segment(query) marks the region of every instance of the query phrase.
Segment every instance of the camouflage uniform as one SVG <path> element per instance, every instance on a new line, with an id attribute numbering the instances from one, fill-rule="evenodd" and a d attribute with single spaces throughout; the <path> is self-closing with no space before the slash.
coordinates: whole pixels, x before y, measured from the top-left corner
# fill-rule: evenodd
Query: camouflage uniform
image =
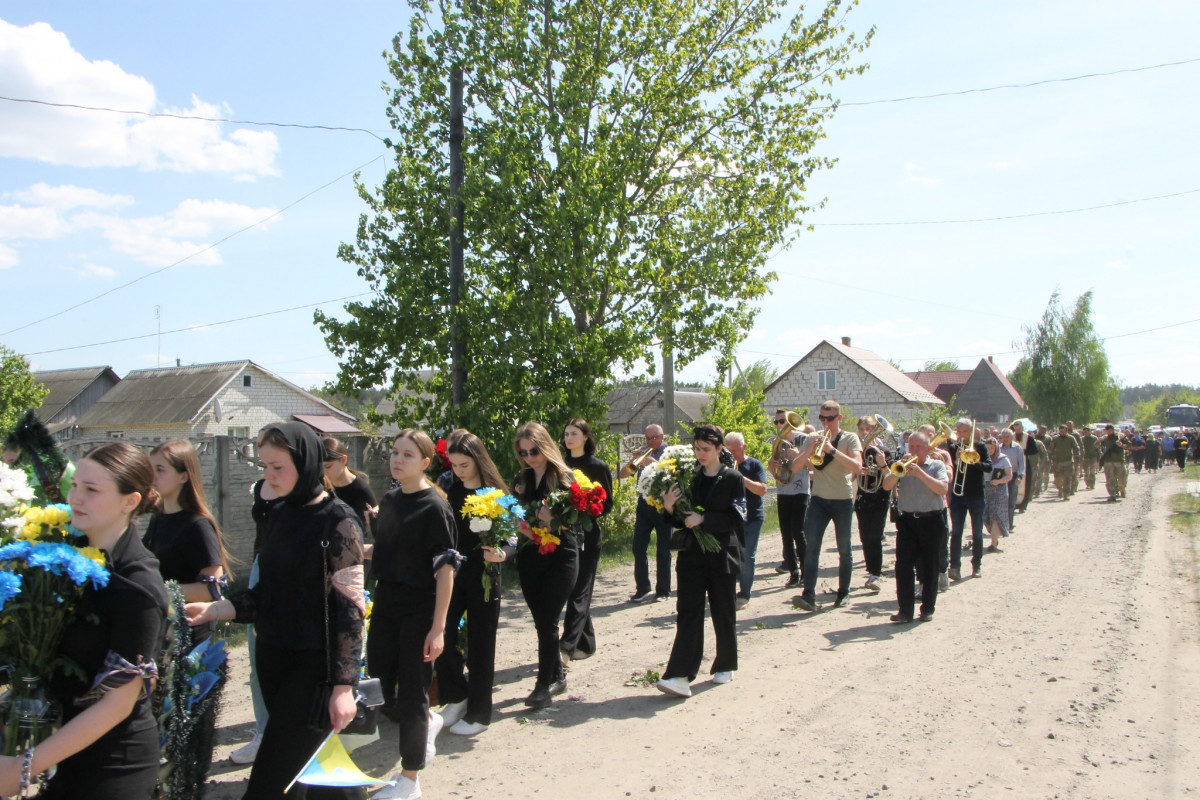
<path id="1" fill-rule="evenodd" d="M 1098 446 L 1101 455 L 1109 500 L 1116 501 L 1118 497 L 1125 497 L 1128 472 L 1125 461 L 1129 445 L 1121 440 L 1115 432 L 1105 436 L 1100 442 Z"/>
<path id="2" fill-rule="evenodd" d="M 1068 426 L 1068 432 L 1076 442 L 1078 448 L 1074 460 L 1074 467 L 1072 475 L 1070 495 L 1076 494 L 1078 489 L 1081 467 L 1083 448 L 1082 435 L 1072 426 Z"/>
<path id="3" fill-rule="evenodd" d="M 1095 435 L 1082 436 L 1083 450 L 1083 471 L 1085 486 L 1089 491 L 1095 488 L 1097 465 L 1097 460 L 1100 454 L 1099 441 Z"/>
<path id="4" fill-rule="evenodd" d="M 1079 456 L 1079 446 L 1073 436 L 1064 432 L 1051 440 L 1055 484 L 1060 500 L 1068 499 L 1073 493 L 1073 479 L 1076 473 L 1076 466 Z"/>
<path id="5" fill-rule="evenodd" d="M 1039 437 L 1035 437 L 1037 444 L 1035 446 L 1038 452 L 1038 479 L 1035 485 L 1036 489 L 1035 495 L 1038 496 L 1047 491 L 1049 486 L 1049 478 L 1052 468 L 1049 458 L 1050 448 L 1050 442 L 1045 434 Z"/>

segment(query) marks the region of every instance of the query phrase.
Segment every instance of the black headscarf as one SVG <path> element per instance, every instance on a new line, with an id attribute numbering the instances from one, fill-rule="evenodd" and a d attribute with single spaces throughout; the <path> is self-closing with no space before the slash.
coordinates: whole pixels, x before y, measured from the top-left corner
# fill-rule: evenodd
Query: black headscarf
<path id="1" fill-rule="evenodd" d="M 281 498 L 284 502 L 296 506 L 302 506 L 312 501 L 324 488 L 323 480 L 324 474 L 323 465 L 326 453 L 324 446 L 311 427 L 301 422 L 274 423 L 266 427 L 278 430 L 287 441 L 291 456 L 298 473 L 297 481 L 290 493 Z"/>

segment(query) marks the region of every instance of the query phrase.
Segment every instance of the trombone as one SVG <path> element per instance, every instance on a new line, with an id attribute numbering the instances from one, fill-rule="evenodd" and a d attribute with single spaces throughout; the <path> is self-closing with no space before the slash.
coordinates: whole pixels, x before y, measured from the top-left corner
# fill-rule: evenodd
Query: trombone
<path id="1" fill-rule="evenodd" d="M 976 424 L 972 419 L 970 435 L 965 445 L 960 442 L 955 470 L 953 492 L 954 496 L 963 496 L 965 489 L 966 472 L 968 466 L 979 463 L 980 455 L 974 448 Z"/>

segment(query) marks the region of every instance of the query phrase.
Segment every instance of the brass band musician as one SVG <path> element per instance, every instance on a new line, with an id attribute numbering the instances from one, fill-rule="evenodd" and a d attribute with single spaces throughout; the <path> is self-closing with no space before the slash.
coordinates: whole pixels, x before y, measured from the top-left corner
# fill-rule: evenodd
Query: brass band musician
<path id="1" fill-rule="evenodd" d="M 854 507 L 867 575 L 865 588 L 873 592 L 879 592 L 883 561 L 883 549 L 884 529 L 887 523 L 890 492 L 882 488 L 889 461 L 886 450 L 879 445 L 876 417 L 861 417 L 857 423 L 858 437 L 864 442 L 863 459 Z"/>

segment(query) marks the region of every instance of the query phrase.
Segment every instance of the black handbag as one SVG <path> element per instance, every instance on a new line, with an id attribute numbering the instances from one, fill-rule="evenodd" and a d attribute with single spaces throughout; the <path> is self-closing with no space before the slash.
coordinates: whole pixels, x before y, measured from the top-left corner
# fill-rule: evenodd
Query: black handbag
<path id="1" fill-rule="evenodd" d="M 329 626 L 329 598 L 330 584 L 326 556 L 328 543 L 326 539 L 322 544 L 322 556 L 324 595 L 324 615 L 326 679 L 316 687 L 309 711 L 307 725 L 310 729 L 323 733 L 330 732 L 329 705 L 333 689 L 332 679 Z M 352 735 L 371 735 L 377 732 L 381 706 L 384 702 L 381 681 L 377 678 L 365 678 L 359 680 L 355 688 L 356 710 L 355 716 L 340 733 Z"/>

